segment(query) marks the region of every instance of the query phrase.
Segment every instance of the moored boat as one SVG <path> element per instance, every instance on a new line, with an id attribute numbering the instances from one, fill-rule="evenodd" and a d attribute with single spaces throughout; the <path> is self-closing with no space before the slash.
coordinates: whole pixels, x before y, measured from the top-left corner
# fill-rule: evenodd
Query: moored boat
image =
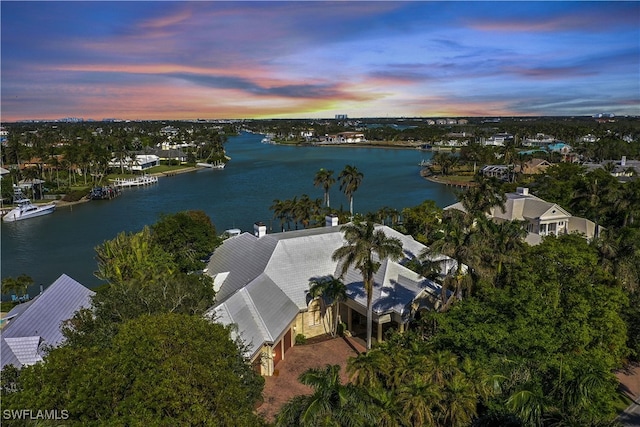
<path id="1" fill-rule="evenodd" d="M 89 194 L 88 198 L 92 200 L 109 200 L 114 198 L 121 194 L 120 189 L 114 186 L 104 186 L 100 187 L 94 187 Z"/>
<path id="2" fill-rule="evenodd" d="M 32 218 L 52 213 L 55 209 L 56 205 L 53 203 L 42 205 L 33 205 L 30 200 L 25 198 L 23 199 L 16 200 L 17 207 L 9 211 L 2 219 L 6 222 L 10 222 Z"/>
<path id="3" fill-rule="evenodd" d="M 215 163 L 214 164 L 201 162 L 197 163 L 196 166 L 201 167 L 203 167 L 213 169 L 224 169 L 226 163 L 219 161 Z"/>

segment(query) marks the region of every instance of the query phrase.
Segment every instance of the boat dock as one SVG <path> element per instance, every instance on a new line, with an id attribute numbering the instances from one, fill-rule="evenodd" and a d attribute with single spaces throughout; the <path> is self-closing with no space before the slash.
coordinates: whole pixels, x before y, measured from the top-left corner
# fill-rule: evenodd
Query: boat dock
<path id="1" fill-rule="evenodd" d="M 132 178 L 117 178 L 111 181 L 115 187 L 122 188 L 144 186 L 154 184 L 158 182 L 158 177 L 156 176 L 145 175 Z"/>

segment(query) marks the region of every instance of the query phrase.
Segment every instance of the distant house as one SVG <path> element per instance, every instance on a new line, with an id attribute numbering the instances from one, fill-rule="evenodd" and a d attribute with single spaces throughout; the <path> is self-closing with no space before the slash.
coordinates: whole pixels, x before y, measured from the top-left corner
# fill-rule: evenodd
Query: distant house
<path id="1" fill-rule="evenodd" d="M 365 142 L 366 140 L 364 133 L 354 132 L 342 132 L 337 134 L 326 135 L 323 142 L 328 143 L 354 143 Z"/>
<path id="2" fill-rule="evenodd" d="M 584 163 L 583 166 L 586 167 L 587 171 L 592 171 L 598 169 L 602 169 L 609 170 L 611 175 L 618 178 L 619 182 L 625 182 L 633 179 L 640 174 L 640 161 L 636 160 L 627 160 L 625 155 L 620 161 L 607 161 L 599 163 Z"/>
<path id="3" fill-rule="evenodd" d="M 0 369 L 11 364 L 18 368 L 34 364 L 42 360 L 47 347 L 55 347 L 61 344 L 64 340 L 61 330 L 62 323 L 73 317 L 74 313 L 83 308 L 89 308 L 91 304 L 91 299 L 95 293 L 68 276 L 63 274 L 58 279 L 39 295 L 27 302 L 15 306 L 4 318 L 6 323 L 0 333 Z"/>
<path id="4" fill-rule="evenodd" d="M 511 174 L 513 174 L 515 170 L 515 165 L 485 165 L 480 171 L 481 174 L 486 177 L 495 178 L 502 180 L 507 180 Z"/>
<path id="5" fill-rule="evenodd" d="M 510 134 L 506 133 L 499 133 L 481 141 L 482 145 L 487 146 L 504 146 L 506 143 L 514 140 L 514 136 Z"/>
<path id="6" fill-rule="evenodd" d="M 118 168 L 122 167 L 127 170 L 132 171 L 143 171 L 151 168 L 160 164 L 160 159 L 157 155 L 151 154 L 138 154 L 133 158 L 128 156 L 122 159 L 114 158 L 109 163 L 109 167 L 114 168 Z"/>
<path id="7" fill-rule="evenodd" d="M 582 234 L 586 239 L 593 239 L 597 234 L 595 223 L 587 219 L 572 216 L 568 211 L 554 203 L 547 202 L 529 193 L 529 188 L 518 187 L 516 193 L 506 193 L 505 211 L 503 212 L 500 207 L 494 207 L 488 216 L 498 223 L 509 221 L 524 221 L 528 234 L 525 240 L 532 245 L 540 243 L 543 236 L 576 233 Z M 444 208 L 465 211 L 463 204 L 459 202 Z"/>
<path id="8" fill-rule="evenodd" d="M 544 173 L 548 167 L 553 165 L 545 159 L 535 158 L 528 161 L 523 164 L 521 172 L 524 174 L 529 175 Z"/>
<path id="9" fill-rule="evenodd" d="M 151 151 L 152 154 L 156 156 L 162 161 L 167 161 L 174 160 L 183 163 L 187 162 L 187 154 L 183 150 L 179 149 L 158 149 L 156 148 Z"/>
<path id="10" fill-rule="evenodd" d="M 266 226 L 257 222 L 253 234 L 244 233 L 228 239 L 212 254 L 206 272 L 213 277 L 216 294 L 216 303 L 207 314 L 223 324 L 236 326 L 238 336 L 247 344 L 247 354 L 256 369 L 264 375 L 273 375 L 275 365 L 284 358 L 288 349 L 295 345 L 295 337 L 300 334 L 310 338 L 327 333 L 328 329 L 319 301 L 308 297 L 309 281 L 314 278 L 330 275 L 339 276 L 341 265 L 332 259 L 332 253 L 346 243 L 334 217 L 328 217 L 326 227 L 271 234 L 266 234 Z M 402 241 L 405 257 L 401 262 L 384 261 L 374 278 L 373 305 L 374 339 L 382 340 L 383 332 L 391 326 L 402 330 L 418 307 L 437 308 L 440 302 L 441 286 L 404 267 L 402 263 L 418 255 L 425 247 L 414 239 L 385 226 L 376 225 L 376 229 L 381 230 L 389 237 L 397 237 Z M 358 330 L 366 321 L 366 301 L 360 273 L 350 268 L 343 280 L 347 287 L 348 300 L 340 305 L 340 317 L 350 331 Z M 443 269 L 452 268 L 456 261 L 443 256 L 435 259 L 442 262 Z"/>

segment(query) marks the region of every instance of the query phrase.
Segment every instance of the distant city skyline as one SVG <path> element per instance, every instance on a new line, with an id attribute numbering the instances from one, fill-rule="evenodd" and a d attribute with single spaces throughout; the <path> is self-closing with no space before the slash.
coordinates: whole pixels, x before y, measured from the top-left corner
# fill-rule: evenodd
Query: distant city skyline
<path id="1" fill-rule="evenodd" d="M 49 120 L 70 117 L 99 120 L 110 118 L 134 120 L 276 118 L 391 117 L 564 116 L 609 113 L 617 115 L 640 115 L 640 2 L 608 2 L 405 2 L 267 2 L 150 1 L 134 2 L 22 2 L 1 1 L 1 121 L 6 122 L 25 120 Z"/>

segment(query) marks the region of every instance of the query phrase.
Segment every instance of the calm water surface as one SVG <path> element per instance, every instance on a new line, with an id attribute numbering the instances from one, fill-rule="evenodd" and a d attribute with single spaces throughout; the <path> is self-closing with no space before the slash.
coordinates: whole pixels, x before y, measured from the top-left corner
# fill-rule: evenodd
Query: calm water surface
<path id="1" fill-rule="evenodd" d="M 354 212 L 366 213 L 387 206 L 399 209 L 416 205 L 429 198 L 442 207 L 454 202 L 455 196 L 450 188 L 428 182 L 419 176 L 418 162 L 431 156 L 418 150 L 344 147 L 295 147 L 260 144 L 262 135 L 244 133 L 230 139 L 225 146 L 227 153 L 232 159 L 223 170 L 202 170 L 160 179 L 158 184 L 142 188 L 124 189 L 120 197 L 110 201 L 95 201 L 58 209 L 52 215 L 1 225 L 1 277 L 9 277 L 25 273 L 34 278 L 36 284 L 50 284 L 63 273 L 90 287 L 101 283 L 93 274 L 96 268 L 94 247 L 124 231 L 133 232 L 157 221 L 160 214 L 192 209 L 201 209 L 210 216 L 219 233 L 230 227 L 252 232 L 254 222 L 261 221 L 277 230 L 278 221 L 273 219 L 269 207 L 275 199 L 289 199 L 306 193 L 312 198 L 323 198 L 323 190 L 313 186 L 314 175 L 320 168 L 333 169 L 335 178 L 347 163 L 354 165 L 365 175 L 361 185 L 354 195 Z M 330 193 L 331 206 L 348 208 L 348 201 L 336 183 Z"/>

